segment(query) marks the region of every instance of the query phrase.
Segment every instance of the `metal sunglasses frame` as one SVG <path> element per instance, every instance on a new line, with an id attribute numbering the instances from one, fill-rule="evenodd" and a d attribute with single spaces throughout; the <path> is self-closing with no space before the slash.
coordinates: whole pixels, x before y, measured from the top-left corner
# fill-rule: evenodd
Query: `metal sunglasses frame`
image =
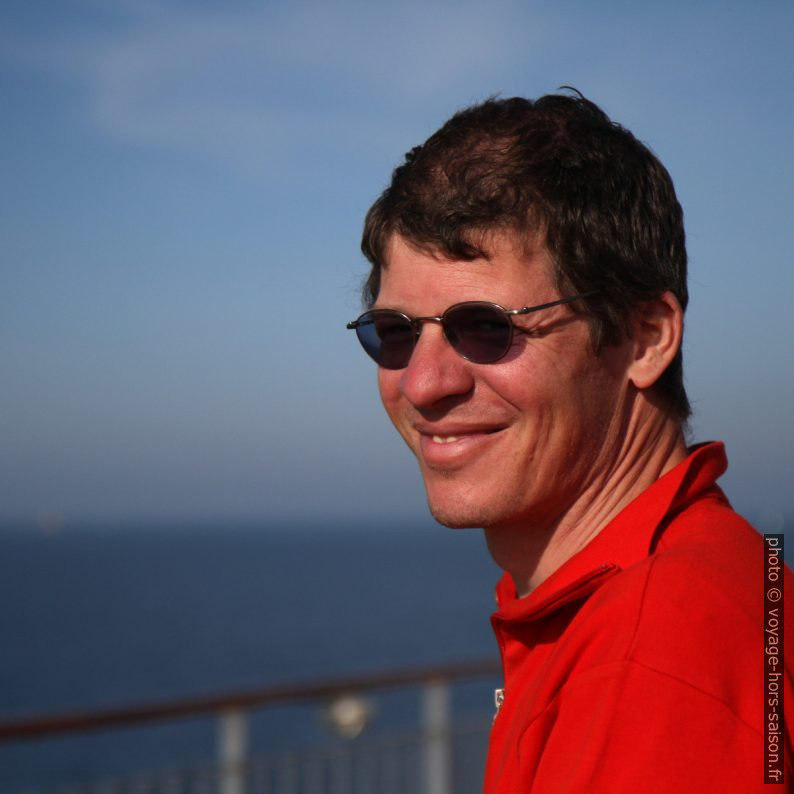
<path id="1" fill-rule="evenodd" d="M 446 316 L 452 311 L 465 306 L 487 306 L 495 309 L 507 317 L 511 329 L 504 353 L 492 361 L 483 363 L 494 363 L 504 357 L 512 342 L 512 336 L 515 330 L 526 334 L 526 330 L 515 325 L 510 318 L 514 316 L 524 315 L 552 307 L 571 303 L 575 301 L 594 296 L 597 291 L 592 291 L 533 306 L 526 306 L 516 309 L 508 310 L 498 304 L 486 301 L 471 301 L 461 302 L 448 307 L 441 316 L 423 316 L 413 318 L 406 314 L 395 309 L 375 309 L 365 312 L 355 320 L 347 323 L 346 328 L 354 330 L 364 325 L 371 324 L 378 315 L 398 316 L 405 319 L 414 332 L 414 347 L 421 333 L 422 326 L 427 322 L 435 322 L 441 324 L 443 329 Z M 467 360 L 471 360 L 453 346 L 445 331 L 445 336 L 457 354 Z"/>

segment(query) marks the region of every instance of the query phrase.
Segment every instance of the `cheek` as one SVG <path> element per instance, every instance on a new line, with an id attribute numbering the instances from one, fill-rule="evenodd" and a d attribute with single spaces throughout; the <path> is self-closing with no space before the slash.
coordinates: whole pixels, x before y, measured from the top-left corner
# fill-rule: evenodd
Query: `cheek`
<path id="1" fill-rule="evenodd" d="M 555 363 L 539 359 L 527 362 L 526 359 L 487 370 L 482 380 L 481 392 L 496 396 L 499 401 L 509 404 L 512 408 L 522 414 L 535 415 L 551 410 L 559 403 L 561 374 L 557 372 Z"/>
<path id="2" fill-rule="evenodd" d="M 487 379 L 487 390 L 509 405 L 525 426 L 539 448 L 550 451 L 548 446 L 566 448 L 576 443 L 573 439 L 596 433 L 601 428 L 591 427 L 593 423 L 603 424 L 603 413 L 607 406 L 611 408 L 615 384 L 587 360 L 570 362 L 570 351 L 544 350 L 528 362 L 524 361 L 493 371 Z"/>
<path id="3" fill-rule="evenodd" d="M 412 430 L 410 411 L 409 405 L 402 394 L 401 383 L 402 371 L 378 369 L 378 386 L 382 404 L 388 416 L 398 433 L 413 452 L 417 454 L 417 441 Z"/>
<path id="4" fill-rule="evenodd" d="M 401 371 L 387 370 L 378 368 L 378 387 L 382 403 L 392 420 L 396 422 L 396 412 L 401 398 L 400 381 Z"/>

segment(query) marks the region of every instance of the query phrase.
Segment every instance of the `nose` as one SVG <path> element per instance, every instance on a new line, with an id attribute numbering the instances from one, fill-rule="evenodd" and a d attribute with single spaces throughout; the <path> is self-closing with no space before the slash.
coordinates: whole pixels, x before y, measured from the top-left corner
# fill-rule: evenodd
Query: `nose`
<path id="1" fill-rule="evenodd" d="M 433 408 L 446 398 L 466 394 L 473 388 L 474 382 L 470 364 L 455 352 L 444 335 L 441 325 L 435 322 L 425 322 L 408 364 L 401 376 L 400 389 L 403 395 L 417 408 Z"/>

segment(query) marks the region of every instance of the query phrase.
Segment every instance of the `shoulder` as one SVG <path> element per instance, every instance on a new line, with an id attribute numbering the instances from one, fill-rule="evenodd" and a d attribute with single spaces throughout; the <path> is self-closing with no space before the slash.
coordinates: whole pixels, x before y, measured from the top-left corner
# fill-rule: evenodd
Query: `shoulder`
<path id="1" fill-rule="evenodd" d="M 764 541 L 762 537 L 750 524 L 727 505 L 716 500 L 702 500 L 679 513 L 666 524 L 651 555 L 641 564 L 641 572 L 648 578 L 643 606 L 662 617 L 668 614 L 688 624 L 698 620 L 739 621 L 741 625 L 749 624 L 756 630 L 760 628 L 763 606 Z"/>
<path id="2" fill-rule="evenodd" d="M 667 627 L 678 632 L 687 627 L 694 629 L 704 620 L 708 625 L 729 621 L 735 630 L 744 627 L 760 630 L 763 612 L 765 548 L 763 538 L 751 525 L 724 502 L 717 498 L 697 501 L 667 520 L 660 530 L 649 555 L 624 569 L 605 586 L 601 595 L 608 601 L 628 600 L 627 609 L 636 609 L 639 628 L 651 622 L 659 628 Z"/>
<path id="3" fill-rule="evenodd" d="M 653 623 L 659 631 L 666 629 L 678 635 L 690 631 L 726 629 L 737 643 L 756 642 L 762 634 L 765 584 L 764 574 L 765 548 L 763 537 L 742 517 L 721 501 L 702 500 L 670 519 L 660 535 L 651 555 L 636 566 L 636 574 L 643 582 L 640 623 Z M 719 644 L 724 649 L 730 644 L 730 637 L 724 637 Z"/>
<path id="4" fill-rule="evenodd" d="M 587 607 L 591 615 L 598 615 L 611 626 L 620 625 L 622 659 L 647 672 L 650 679 L 675 681 L 678 691 L 689 691 L 698 699 L 706 698 L 722 704 L 744 722 L 761 731 L 759 704 L 763 702 L 764 572 L 764 544 L 762 536 L 725 504 L 697 504 L 669 521 L 651 556 L 619 572 L 594 595 Z M 789 601 L 794 593 L 791 571 L 787 571 Z"/>
<path id="5" fill-rule="evenodd" d="M 619 571 L 594 594 L 586 608 L 587 612 L 609 612 L 629 623 L 632 637 L 646 629 L 676 634 L 724 624 L 756 631 L 760 630 L 763 611 L 764 542 L 762 536 L 744 519 L 723 502 L 716 500 L 701 500 L 668 519 L 659 532 L 648 555 Z"/>

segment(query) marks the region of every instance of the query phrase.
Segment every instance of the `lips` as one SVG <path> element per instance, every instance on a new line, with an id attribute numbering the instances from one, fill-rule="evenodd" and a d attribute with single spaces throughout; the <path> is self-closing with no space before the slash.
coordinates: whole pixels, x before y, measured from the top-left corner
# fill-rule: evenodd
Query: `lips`
<path id="1" fill-rule="evenodd" d="M 419 434 L 419 455 L 422 462 L 433 468 L 458 468 L 481 457 L 488 447 L 497 442 L 500 431 L 504 430 L 504 426 L 484 426 L 482 427 L 460 427 L 440 429 L 415 427 Z"/>

